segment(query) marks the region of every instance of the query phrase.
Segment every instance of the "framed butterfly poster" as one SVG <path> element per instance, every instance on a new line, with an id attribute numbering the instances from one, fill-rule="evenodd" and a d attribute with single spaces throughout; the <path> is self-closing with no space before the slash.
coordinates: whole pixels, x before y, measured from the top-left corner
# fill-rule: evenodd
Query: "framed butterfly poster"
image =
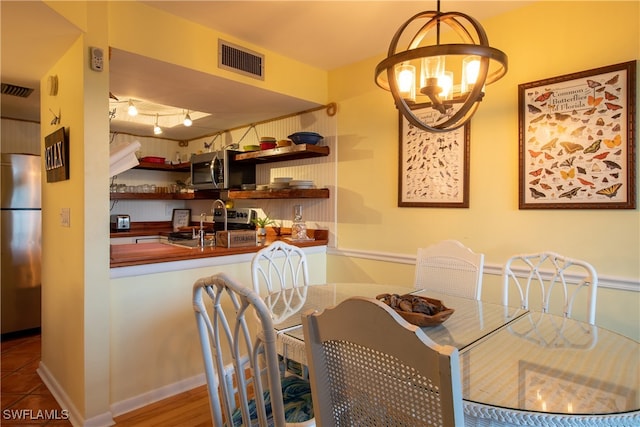
<path id="1" fill-rule="evenodd" d="M 400 119 L 399 127 L 400 133 L 398 207 L 426 207 L 469 208 L 469 149 L 470 127 L 468 123 L 461 128 L 452 131 L 441 133 L 431 133 L 418 128 L 413 125 L 399 113 Z M 413 111 L 420 120 L 435 123 L 440 117 L 440 113 L 432 108 L 424 108 Z"/>
<path id="2" fill-rule="evenodd" d="M 635 97 L 636 61 L 623 63 L 519 85 L 519 209 L 545 209 L 554 208 L 577 209 L 636 209 L 635 172 Z"/>

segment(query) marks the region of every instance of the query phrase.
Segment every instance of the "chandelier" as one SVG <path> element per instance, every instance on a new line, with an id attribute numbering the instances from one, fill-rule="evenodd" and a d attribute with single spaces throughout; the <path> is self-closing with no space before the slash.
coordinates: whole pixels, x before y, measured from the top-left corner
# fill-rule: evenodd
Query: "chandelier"
<path id="1" fill-rule="evenodd" d="M 375 81 L 380 88 L 390 91 L 401 114 L 412 124 L 423 130 L 433 132 L 447 132 L 461 127 L 472 118 L 484 95 L 485 86 L 498 80 L 507 73 L 507 55 L 500 50 L 490 47 L 483 27 L 474 18 L 459 12 L 440 13 L 440 0 L 437 1 L 437 11 L 427 11 L 416 14 L 404 23 L 396 32 L 390 44 L 387 57 L 376 66 Z M 407 50 L 398 50 L 398 43 L 410 39 Z M 407 36 L 406 31 L 415 27 L 419 28 L 413 37 Z M 424 108 L 433 109 L 430 114 L 424 114 Z M 441 25 L 454 31 L 441 31 Z M 454 74 L 460 77 L 454 80 Z"/>

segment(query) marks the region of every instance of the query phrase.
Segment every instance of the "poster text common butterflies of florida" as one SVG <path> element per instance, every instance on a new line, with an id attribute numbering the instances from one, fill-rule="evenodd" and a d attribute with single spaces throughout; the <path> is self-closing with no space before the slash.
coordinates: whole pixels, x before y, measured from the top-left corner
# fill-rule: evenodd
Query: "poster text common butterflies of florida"
<path id="1" fill-rule="evenodd" d="M 628 97 L 628 75 L 635 76 L 635 71 L 631 72 L 626 67 L 612 66 L 597 70 L 526 84 L 520 86 L 520 208 L 565 207 L 574 208 L 615 207 L 634 208 L 635 204 L 634 192 L 627 187 L 633 182 L 633 157 L 630 152 L 628 138 L 633 137 L 629 131 Z"/>

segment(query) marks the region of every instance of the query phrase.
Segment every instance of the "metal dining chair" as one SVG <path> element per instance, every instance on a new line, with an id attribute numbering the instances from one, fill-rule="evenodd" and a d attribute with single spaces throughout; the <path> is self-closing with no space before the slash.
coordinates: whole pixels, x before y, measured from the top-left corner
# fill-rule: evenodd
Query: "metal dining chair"
<path id="1" fill-rule="evenodd" d="M 506 307 L 511 303 L 509 296 L 509 289 L 514 286 L 517 291 L 518 305 L 524 309 L 530 309 L 533 304 L 539 305 L 542 312 L 560 312 L 563 316 L 573 318 L 573 306 L 579 295 L 584 301 L 585 309 L 579 320 L 584 320 L 591 325 L 595 324 L 598 277 L 595 268 L 586 261 L 571 258 L 552 252 L 547 251 L 538 253 L 514 255 L 508 259 L 503 268 L 503 303 Z M 538 291 L 533 300 L 531 298 L 534 288 Z"/>
<path id="2" fill-rule="evenodd" d="M 301 311 L 306 299 L 307 288 L 309 284 L 309 276 L 306 255 L 299 247 L 280 241 L 275 241 L 255 254 L 251 262 L 252 280 L 255 292 L 262 295 L 269 294 L 279 296 L 266 299 L 274 325 Z M 304 377 L 309 377 L 306 368 L 288 358 L 289 349 L 284 340 L 280 340 L 278 351 L 282 357 L 285 371 Z M 283 290 L 290 290 L 290 292 L 277 293 Z"/>
<path id="3" fill-rule="evenodd" d="M 415 288 L 432 290 L 452 295 L 480 300 L 482 288 L 482 279 L 484 263 L 484 254 L 474 252 L 456 240 L 445 240 L 424 248 L 418 248 L 415 276 Z"/>
<path id="4" fill-rule="evenodd" d="M 315 426 L 309 382 L 296 376 L 281 377 L 279 368 L 278 355 L 276 351 L 276 336 L 268 309 L 258 294 L 224 274 L 198 279 L 193 286 L 193 305 L 202 351 L 213 425 L 218 426 L 228 425 L 291 426 Z M 252 335 L 249 330 L 256 330 L 248 325 L 251 311 L 255 312 L 262 327 Z"/>
<path id="5" fill-rule="evenodd" d="M 309 278 L 306 255 L 299 247 L 288 244 L 282 241 L 275 241 L 259 251 L 254 256 L 251 263 L 253 287 L 256 293 L 260 294 L 276 292 L 283 289 L 308 286 L 309 282 Z"/>
<path id="6" fill-rule="evenodd" d="M 408 323 L 384 303 L 370 298 L 354 297 L 321 312 L 307 311 L 302 318 L 309 366 L 315 417 L 318 425 L 333 426 L 426 426 L 455 427 L 464 425 L 463 403 L 458 350 L 451 346 L 438 345 L 419 328 Z"/>

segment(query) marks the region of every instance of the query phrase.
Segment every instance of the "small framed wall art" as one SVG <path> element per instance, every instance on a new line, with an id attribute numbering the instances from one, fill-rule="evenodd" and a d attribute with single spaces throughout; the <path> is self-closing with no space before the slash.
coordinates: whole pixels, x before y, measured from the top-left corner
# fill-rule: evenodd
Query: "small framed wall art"
<path id="1" fill-rule="evenodd" d="M 173 209 L 172 218 L 172 224 L 174 232 L 180 231 L 181 228 L 190 226 L 191 216 L 191 209 Z"/>
<path id="2" fill-rule="evenodd" d="M 410 124 L 406 118 L 399 114 L 400 118 L 399 128 L 400 134 L 398 207 L 426 207 L 469 208 L 469 141 L 470 127 L 468 123 L 459 129 L 442 133 L 433 133 L 424 131 Z M 416 115 L 422 120 L 436 121 L 441 113 L 431 108 L 424 108 L 416 111 Z"/>
<path id="3" fill-rule="evenodd" d="M 623 63 L 519 85 L 519 209 L 547 209 L 554 208 L 577 209 L 632 209 L 636 208 L 635 185 L 635 97 L 636 61 Z"/>

